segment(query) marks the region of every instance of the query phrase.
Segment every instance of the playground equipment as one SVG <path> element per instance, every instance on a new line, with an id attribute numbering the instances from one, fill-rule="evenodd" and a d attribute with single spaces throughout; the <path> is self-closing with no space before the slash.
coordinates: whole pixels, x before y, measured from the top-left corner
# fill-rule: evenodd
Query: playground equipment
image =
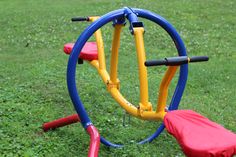
<path id="1" fill-rule="evenodd" d="M 69 43 L 64 45 L 64 52 L 70 55 L 67 70 L 67 84 L 70 96 L 75 108 L 77 114 L 46 123 L 42 126 L 45 131 L 74 123 L 80 122 L 90 136 L 90 147 L 88 155 L 91 157 L 98 156 L 100 141 L 107 146 L 114 147 L 122 147 L 123 145 L 113 143 L 100 136 L 96 128 L 92 123 L 80 99 L 76 86 L 75 76 L 77 61 L 81 64 L 86 61 L 96 68 L 109 92 L 122 108 L 131 115 L 144 120 L 164 121 L 154 133 L 137 144 L 149 143 L 161 134 L 165 127 L 168 132 L 174 136 L 187 156 L 205 157 L 210 156 L 233 156 L 236 152 L 236 135 L 228 130 L 193 111 L 189 110 L 177 110 L 186 84 L 188 72 L 188 63 L 194 62 L 207 61 L 209 57 L 205 56 L 188 57 L 186 51 L 183 41 L 172 25 L 162 17 L 149 11 L 141 9 L 124 7 L 126 8 L 113 11 L 101 17 L 85 17 L 72 18 L 72 21 L 88 21 L 92 22 L 83 32 L 79 37 L 75 44 Z M 129 30 L 134 37 L 139 69 L 140 93 L 140 101 L 137 107 L 124 98 L 120 92 L 120 83 L 117 72 L 118 66 L 118 53 L 120 42 L 121 29 L 125 26 L 127 20 L 129 23 Z M 172 57 L 159 60 L 146 61 L 146 57 L 143 39 L 144 31 L 143 23 L 139 21 L 139 18 L 144 18 L 153 22 L 162 27 L 169 35 L 175 44 L 178 53 L 178 57 Z M 169 66 L 162 80 L 160 85 L 158 101 L 156 111 L 153 110 L 152 105 L 149 101 L 148 94 L 147 67 L 152 66 L 161 66 L 164 65 Z M 110 72 L 108 73 L 106 68 L 103 41 L 100 28 L 110 22 L 113 22 L 114 31 L 111 52 L 111 59 Z M 177 85 L 167 111 L 166 109 L 167 103 L 168 87 L 178 68 L 179 68 L 179 76 Z M 93 35 L 95 35 L 96 42 L 86 42 Z"/>

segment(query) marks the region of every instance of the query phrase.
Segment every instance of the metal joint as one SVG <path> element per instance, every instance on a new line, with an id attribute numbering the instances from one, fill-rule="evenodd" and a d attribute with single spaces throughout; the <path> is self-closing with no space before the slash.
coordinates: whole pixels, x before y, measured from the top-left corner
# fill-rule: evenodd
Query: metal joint
<path id="1" fill-rule="evenodd" d="M 150 102 L 149 102 L 146 104 L 139 103 L 139 107 L 138 105 L 139 108 L 138 108 L 141 116 L 143 112 L 148 111 L 152 111 L 152 106 Z"/>
<path id="2" fill-rule="evenodd" d="M 124 10 L 124 15 L 129 21 L 130 25 L 129 29 L 132 35 L 133 35 L 134 32 L 133 28 L 138 27 L 143 27 L 143 23 L 138 21 L 138 16 L 136 15 L 139 15 L 135 13 L 131 8 L 127 7 L 125 7 Z"/>
<path id="3" fill-rule="evenodd" d="M 83 59 L 79 58 L 78 59 L 78 64 L 83 64 Z"/>
<path id="4" fill-rule="evenodd" d="M 113 88 L 118 88 L 116 89 L 120 90 L 120 82 L 118 78 L 116 82 L 112 82 L 111 80 L 108 80 L 106 86 L 107 84 L 107 90 L 109 91 Z"/>
<path id="5" fill-rule="evenodd" d="M 126 24 L 125 18 L 123 18 L 125 17 L 113 20 L 113 25 L 112 23 L 113 27 L 116 25 L 121 25 L 125 26 Z"/>
<path id="6" fill-rule="evenodd" d="M 134 34 L 134 28 L 141 27 L 143 28 L 144 26 L 142 22 L 133 22 L 131 23 L 130 24 L 130 28 L 129 28 L 132 35 Z M 144 31 L 145 33 L 145 30 Z"/>

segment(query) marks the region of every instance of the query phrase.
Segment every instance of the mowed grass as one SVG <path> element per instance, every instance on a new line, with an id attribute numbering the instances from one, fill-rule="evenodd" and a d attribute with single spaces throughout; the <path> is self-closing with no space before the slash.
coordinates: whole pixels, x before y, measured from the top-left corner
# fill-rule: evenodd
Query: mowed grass
<path id="1" fill-rule="evenodd" d="M 190 64 L 189 69 L 189 74 L 187 86 L 180 105 L 180 109 L 192 109 L 236 133 L 236 23 L 236 2 L 229 0 L 195 0 L 191 1 L 183 0 L 165 0 L 153 1 L 149 0 L 135 1 L 107 1 L 103 0 L 97 1 L 56 0 L 43 0 L 39 1 L 29 0 L 0 0 L 0 156 L 86 156 L 88 151 L 89 137 L 79 123 L 45 133 L 40 128 L 43 123 L 75 113 L 66 87 L 66 69 L 68 58 L 62 51 L 64 43 L 75 41 L 89 23 L 71 23 L 70 18 L 76 16 L 101 15 L 113 10 L 127 6 L 147 9 L 165 17 L 177 29 L 184 41 L 188 51 L 189 56 L 202 55 L 207 55 L 211 58 L 208 63 Z M 101 144 L 100 156 L 184 156 L 175 139 L 165 131 L 159 137 L 151 143 L 136 146 L 135 142 L 141 140 L 154 132 L 160 122 L 152 122 L 142 121 L 132 117 L 128 122 L 129 117 L 109 95 L 95 69 L 85 63 L 77 66 L 77 85 L 82 100 L 94 124 L 99 130 L 101 135 L 117 143 L 127 143 L 126 147 L 119 149 L 109 148 Z M 139 100 L 139 90 L 138 73 L 133 36 L 128 32 L 128 23 L 122 33 L 119 66 L 119 78 L 121 82 L 121 91 L 131 103 L 138 105 Z M 154 59 L 177 55 L 173 43 L 164 31 L 154 24 L 141 18 L 145 26 L 145 46 L 148 59 Z M 156 104 L 158 86 L 166 68 L 148 68 L 149 80 L 149 92 L 151 104 Z M 108 70 L 113 29 L 111 22 L 102 29 L 104 39 Z M 170 102 L 177 80 L 177 75 L 171 86 L 168 103 Z M 125 123 L 122 118 L 126 117 Z"/>

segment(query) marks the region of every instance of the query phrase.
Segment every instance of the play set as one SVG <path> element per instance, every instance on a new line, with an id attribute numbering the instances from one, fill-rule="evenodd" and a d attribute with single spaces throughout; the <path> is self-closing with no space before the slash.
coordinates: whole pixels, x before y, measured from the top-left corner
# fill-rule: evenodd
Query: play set
<path id="1" fill-rule="evenodd" d="M 208 56 L 202 56 L 188 57 L 186 51 L 184 44 L 180 36 L 172 25 L 162 17 L 152 12 L 146 10 L 134 8 L 125 7 L 111 12 L 99 17 L 95 16 L 87 17 L 82 17 L 72 18 L 72 21 L 87 21 L 92 22 L 83 32 L 75 43 L 69 43 L 64 45 L 64 52 L 70 55 L 67 68 L 67 84 L 69 93 L 75 109 L 77 113 L 73 115 L 43 124 L 44 131 L 46 131 L 74 123 L 80 122 L 90 136 L 90 143 L 88 157 L 94 157 L 98 156 L 100 142 L 109 147 L 123 147 L 124 145 L 112 143 L 101 136 L 96 128 L 91 121 L 81 101 L 77 90 L 75 77 L 76 75 L 76 67 L 77 63 L 82 64 L 85 60 L 95 68 L 96 68 L 104 83 L 108 91 L 120 106 L 128 113 L 133 116 L 144 120 L 161 121 L 163 122 L 155 132 L 144 140 L 137 142 L 139 144 L 150 142 L 160 135 L 161 132 L 166 128 L 167 132 L 174 136 L 180 145 L 185 155 L 191 157 L 230 157 L 236 154 L 236 134 L 224 128 L 220 125 L 215 123 L 195 112 L 190 110 L 177 110 L 186 84 L 188 73 L 188 64 L 194 62 L 208 61 Z M 129 29 L 134 38 L 138 63 L 139 78 L 140 86 L 140 102 L 136 105 L 131 104 L 120 92 L 120 83 L 117 72 L 118 68 L 118 54 L 120 43 L 121 30 L 126 26 L 126 20 L 129 24 Z M 178 52 L 178 56 L 155 60 L 146 60 L 146 57 L 143 38 L 144 32 L 144 24 L 138 20 L 142 18 L 152 21 L 164 29 L 172 39 Z M 156 110 L 153 110 L 152 104 L 149 102 L 147 69 L 151 66 L 164 66 L 168 66 L 167 70 L 160 84 L 159 92 Z M 102 36 L 101 27 L 111 22 L 114 30 L 111 51 L 110 72 L 106 70 L 104 47 Z M 170 104 L 167 105 L 168 87 L 178 68 L 179 72 L 178 81 L 173 95 Z M 94 34 L 96 42 L 88 42 L 88 39 Z"/>

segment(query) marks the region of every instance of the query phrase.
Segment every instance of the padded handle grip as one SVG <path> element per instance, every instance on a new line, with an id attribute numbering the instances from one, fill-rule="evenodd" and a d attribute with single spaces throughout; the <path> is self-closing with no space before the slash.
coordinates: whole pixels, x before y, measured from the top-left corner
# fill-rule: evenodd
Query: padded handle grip
<path id="1" fill-rule="evenodd" d="M 207 56 L 192 56 L 194 57 L 190 57 L 190 62 L 199 62 L 208 61 L 209 59 L 209 57 Z"/>
<path id="2" fill-rule="evenodd" d="M 75 22 L 88 21 L 89 21 L 89 17 L 74 17 L 70 19 L 72 20 L 70 21 Z"/>
<path id="3" fill-rule="evenodd" d="M 175 66 L 189 63 L 190 62 L 197 62 L 208 61 L 209 59 L 209 57 L 207 56 L 198 56 L 190 57 L 190 58 L 187 56 L 180 56 L 176 57 L 171 57 L 158 60 L 153 60 L 147 61 L 145 62 L 145 66 L 160 66 L 164 65 L 169 66 Z"/>

